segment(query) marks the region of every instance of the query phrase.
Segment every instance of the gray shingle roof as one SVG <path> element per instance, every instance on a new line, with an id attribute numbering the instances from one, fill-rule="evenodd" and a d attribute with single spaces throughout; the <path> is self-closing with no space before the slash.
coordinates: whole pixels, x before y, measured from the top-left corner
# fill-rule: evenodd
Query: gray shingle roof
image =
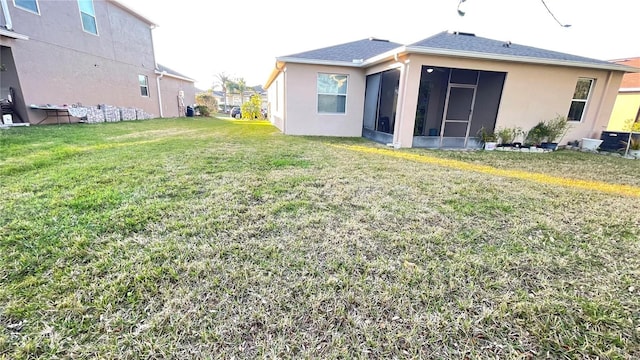
<path id="1" fill-rule="evenodd" d="M 330 61 L 347 62 L 351 63 L 355 59 L 367 59 L 402 46 L 402 44 L 392 42 L 384 40 L 370 38 L 314 50 L 303 52 L 282 57 L 280 58 L 293 59 L 291 58 L 309 60 Z"/>
<path id="2" fill-rule="evenodd" d="M 435 35 L 410 45 L 410 48 L 418 47 L 425 48 L 488 54 L 550 60 L 577 62 L 598 65 L 611 65 L 610 62 L 584 57 L 527 46 L 511 43 L 507 46 L 505 46 L 506 41 L 499 41 L 461 33 L 460 34 L 444 32 Z"/>

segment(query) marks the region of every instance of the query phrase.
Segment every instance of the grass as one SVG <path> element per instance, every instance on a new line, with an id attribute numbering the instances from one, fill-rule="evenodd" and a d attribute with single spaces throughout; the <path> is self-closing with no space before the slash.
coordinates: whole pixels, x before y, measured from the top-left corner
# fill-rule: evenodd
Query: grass
<path id="1" fill-rule="evenodd" d="M 514 358 L 623 359 L 640 357 L 640 198 L 561 183 L 546 183 L 378 153 L 353 150 L 361 147 L 376 149 L 383 147 L 362 139 L 283 136 L 268 123 L 192 118 L 86 125 L 41 126 L 0 131 L 0 359 L 100 358 Z M 430 151 L 414 149 L 391 152 L 559 177 L 640 187 L 640 161 L 563 151 L 547 154 Z"/>

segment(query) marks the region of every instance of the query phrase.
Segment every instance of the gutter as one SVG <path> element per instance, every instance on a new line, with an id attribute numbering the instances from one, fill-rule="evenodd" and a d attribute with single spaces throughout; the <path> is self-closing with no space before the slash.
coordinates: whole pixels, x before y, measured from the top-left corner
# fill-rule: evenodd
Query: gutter
<path id="1" fill-rule="evenodd" d="M 159 75 L 161 74 L 164 76 L 170 77 L 186 81 L 191 82 L 195 82 L 195 80 L 193 79 L 182 76 L 169 73 L 167 71 L 163 71 L 161 72 L 157 70 L 154 72 Z"/>
<path id="2" fill-rule="evenodd" d="M 536 64 L 552 65 L 561 66 L 597 69 L 630 72 L 640 72 L 640 68 L 633 67 L 616 64 L 607 64 L 609 63 L 598 64 L 575 61 L 546 59 L 518 56 L 495 54 L 483 53 L 467 51 L 461 51 L 421 47 L 407 47 L 406 51 L 412 53 L 430 55 L 438 55 L 456 57 L 480 59 L 499 61 L 505 61 Z"/>
<path id="3" fill-rule="evenodd" d="M 362 63 L 358 62 L 354 63 L 355 62 L 343 61 L 327 60 L 309 59 L 290 57 L 280 57 L 275 59 L 279 62 L 286 62 L 306 64 L 325 65 L 335 66 L 358 67 L 362 67 Z"/>
<path id="4" fill-rule="evenodd" d="M 504 61 L 524 63 L 549 65 L 595 69 L 614 71 L 620 71 L 630 73 L 640 73 L 640 68 L 612 63 L 608 63 L 604 61 L 600 64 L 586 62 L 538 58 L 466 51 L 453 50 L 415 46 L 402 46 L 376 56 L 366 59 L 362 62 L 356 62 L 325 60 L 299 58 L 293 57 L 276 57 L 277 63 L 284 62 L 307 64 L 337 66 L 364 68 L 383 62 L 407 53 L 429 55 L 437 55 L 463 58 L 482 59 L 497 61 Z M 271 76 L 267 82 L 267 88 L 273 80 Z"/>

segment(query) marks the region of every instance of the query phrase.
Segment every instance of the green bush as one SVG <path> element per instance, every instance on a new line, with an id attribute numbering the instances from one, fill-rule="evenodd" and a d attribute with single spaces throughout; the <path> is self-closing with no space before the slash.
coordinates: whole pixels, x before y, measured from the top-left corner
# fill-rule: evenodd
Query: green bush
<path id="1" fill-rule="evenodd" d="M 496 131 L 496 135 L 499 140 L 501 144 L 509 144 L 513 143 L 517 136 L 521 134 L 522 134 L 522 130 L 519 128 L 515 127 L 513 128 L 501 128 Z"/>
<path id="2" fill-rule="evenodd" d="M 544 122 L 541 121 L 536 125 L 529 131 L 525 141 L 526 143 L 534 145 L 540 145 L 549 135 L 549 130 L 547 126 Z"/>
<path id="3" fill-rule="evenodd" d="M 197 105 L 195 108 L 195 110 L 199 112 L 200 116 L 209 117 L 211 113 L 209 107 L 208 107 L 205 105 Z"/>
<path id="4" fill-rule="evenodd" d="M 558 115 L 556 118 L 549 120 L 545 123 L 547 130 L 547 141 L 551 143 L 559 142 L 568 130 L 569 126 L 567 119 L 567 117 Z"/>

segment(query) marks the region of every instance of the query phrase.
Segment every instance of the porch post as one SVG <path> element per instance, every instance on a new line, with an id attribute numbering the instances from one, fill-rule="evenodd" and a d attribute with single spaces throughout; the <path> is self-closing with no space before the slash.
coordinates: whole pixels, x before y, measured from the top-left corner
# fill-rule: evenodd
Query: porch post
<path id="1" fill-rule="evenodd" d="M 408 148 L 412 147 L 413 139 L 413 134 L 415 123 L 415 113 L 417 105 L 418 95 L 420 80 L 421 64 L 411 64 L 409 59 L 405 57 L 401 69 L 398 99 L 394 131 L 394 145 Z"/>

